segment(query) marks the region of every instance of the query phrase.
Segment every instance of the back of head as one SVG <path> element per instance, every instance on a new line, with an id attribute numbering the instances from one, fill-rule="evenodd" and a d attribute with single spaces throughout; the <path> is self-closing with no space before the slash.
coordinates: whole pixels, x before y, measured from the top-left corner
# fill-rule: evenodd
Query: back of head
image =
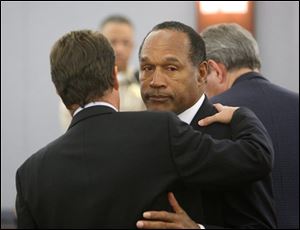
<path id="1" fill-rule="evenodd" d="M 187 36 L 190 42 L 190 46 L 189 55 L 190 59 L 195 66 L 206 60 L 206 56 L 205 45 L 203 40 L 199 34 L 192 28 L 180 22 L 174 21 L 167 21 L 154 26 L 152 29 L 146 36 L 143 41 L 139 49 L 139 58 L 145 41 L 149 34 L 154 31 L 163 30 L 168 30 L 182 32 Z"/>
<path id="2" fill-rule="evenodd" d="M 67 107 L 75 104 L 83 106 L 97 98 L 102 97 L 106 91 L 112 88 L 114 83 L 113 76 L 114 63 L 115 63 L 114 51 L 107 40 L 102 34 L 88 30 L 82 30 L 80 31 L 73 31 L 60 38 L 53 46 L 50 56 L 51 72 L 52 80 L 58 93 Z"/>
<path id="3" fill-rule="evenodd" d="M 205 43 L 207 55 L 207 59 L 211 59 L 219 63 L 224 64 L 228 71 L 236 70 L 245 67 L 252 69 L 260 69 L 261 65 L 259 54 L 259 49 L 256 41 L 249 31 L 245 29 L 237 24 L 233 23 L 222 23 L 224 24 L 219 24 L 208 27 L 201 33 L 203 39 Z"/>

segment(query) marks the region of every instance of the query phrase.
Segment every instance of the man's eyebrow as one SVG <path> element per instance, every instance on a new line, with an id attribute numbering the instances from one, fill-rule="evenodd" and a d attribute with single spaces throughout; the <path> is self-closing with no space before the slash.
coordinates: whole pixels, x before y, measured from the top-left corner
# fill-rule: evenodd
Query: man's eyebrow
<path id="1" fill-rule="evenodd" d="M 149 61 L 149 58 L 147 57 L 141 57 L 140 60 L 140 62 L 145 62 Z"/>
<path id="2" fill-rule="evenodd" d="M 173 62 L 174 63 L 175 62 L 179 64 L 181 64 L 181 62 L 175 57 L 167 57 L 163 59 L 167 62 Z"/>
<path id="3" fill-rule="evenodd" d="M 167 57 L 163 58 L 164 63 L 165 62 L 168 62 L 180 64 L 182 63 L 175 57 Z M 140 58 L 140 63 L 149 62 L 150 62 L 150 59 L 146 56 Z"/>

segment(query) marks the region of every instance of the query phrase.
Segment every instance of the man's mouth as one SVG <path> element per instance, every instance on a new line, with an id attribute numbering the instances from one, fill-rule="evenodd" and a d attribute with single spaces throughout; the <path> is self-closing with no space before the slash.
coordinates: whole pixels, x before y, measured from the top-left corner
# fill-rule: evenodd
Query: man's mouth
<path id="1" fill-rule="evenodd" d="M 170 98 L 169 96 L 163 95 L 149 95 L 148 100 L 152 102 L 165 102 L 169 100 Z"/>

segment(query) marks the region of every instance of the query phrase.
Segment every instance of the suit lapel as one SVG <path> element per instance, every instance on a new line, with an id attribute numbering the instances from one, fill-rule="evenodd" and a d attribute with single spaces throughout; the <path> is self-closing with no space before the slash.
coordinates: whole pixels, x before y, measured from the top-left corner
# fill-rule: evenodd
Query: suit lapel
<path id="1" fill-rule="evenodd" d="M 205 94 L 205 98 L 202 105 L 199 109 L 195 116 L 194 117 L 191 123 L 191 126 L 196 130 L 204 131 L 206 128 L 207 127 L 202 127 L 198 125 L 198 121 L 201 119 L 205 118 L 205 117 L 213 115 L 217 112 L 213 105 L 211 104 Z"/>

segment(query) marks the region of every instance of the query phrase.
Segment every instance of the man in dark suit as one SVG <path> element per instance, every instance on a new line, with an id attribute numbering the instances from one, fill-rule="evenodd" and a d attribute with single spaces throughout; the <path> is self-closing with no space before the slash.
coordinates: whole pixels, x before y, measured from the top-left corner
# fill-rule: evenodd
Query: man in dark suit
<path id="1" fill-rule="evenodd" d="M 114 50 L 115 54 L 115 63 L 118 69 L 119 92 L 122 102 L 120 105 L 120 111 L 144 111 L 145 107 L 140 94 L 139 89 L 140 89 L 137 71 L 136 69 L 129 65 L 130 60 L 134 47 L 134 37 L 135 33 L 134 26 L 130 19 L 122 15 L 110 15 L 101 22 L 98 29 L 109 41 Z M 62 102 L 59 105 L 60 116 L 60 120 L 62 127 L 64 131 L 69 127 L 72 118 Z"/>
<path id="2" fill-rule="evenodd" d="M 208 83 L 206 93 L 210 96 L 213 103 L 219 102 L 234 106 L 245 106 L 252 109 L 265 126 L 271 137 L 274 145 L 275 155 L 274 168 L 272 172 L 275 203 L 276 211 L 278 219 L 278 228 L 283 229 L 299 228 L 299 94 L 283 88 L 272 83 L 262 76 L 259 72 L 261 65 L 260 61 L 258 44 L 251 34 L 247 30 L 236 24 L 221 24 L 209 27 L 201 33 L 206 44 L 207 56 L 209 60 L 209 66 L 210 72 L 207 78 Z"/>
<path id="3" fill-rule="evenodd" d="M 195 129 L 211 135 L 216 138 L 232 138 L 232 133 L 227 125 L 217 123 L 210 126 L 202 127 L 198 126 L 198 120 L 217 112 L 213 106 L 204 95 L 204 91 L 206 83 L 207 67 L 204 42 L 201 37 L 191 28 L 179 22 L 165 22 L 154 27 L 144 40 L 140 48 L 139 54 L 141 71 L 140 77 L 142 96 L 148 110 L 173 111 L 184 121 L 189 124 Z M 248 183 L 242 183 L 237 186 L 229 186 L 225 189 L 216 187 L 206 188 L 202 186 L 182 186 L 178 189 L 174 190 L 175 196 L 183 208 L 192 219 L 208 228 L 214 227 L 221 228 L 276 228 L 276 216 L 274 210 L 271 175 L 262 176 L 259 181 Z M 174 228 L 172 218 L 174 213 L 161 212 L 162 216 L 158 213 L 154 213 L 151 218 L 156 222 L 138 222 L 145 225 L 141 228 Z M 177 227 L 191 228 L 191 225 L 184 226 L 182 221 Z M 218 170 L 222 163 L 210 166 Z M 244 168 L 248 167 L 246 162 L 239 162 Z M 198 57 L 202 58 L 202 62 L 197 62 Z M 160 224 L 156 221 L 167 221 Z M 190 204 L 198 204 L 193 206 Z"/>
<path id="4" fill-rule="evenodd" d="M 106 38 L 101 34 L 89 31 L 76 31 L 69 33 L 56 42 L 50 54 L 52 80 L 60 97 L 73 116 L 71 124 L 66 133 L 37 152 L 24 162 L 17 172 L 16 177 L 17 194 L 16 205 L 19 228 L 132 228 L 145 210 L 150 209 L 159 210 L 168 208 L 166 197 L 167 192 L 179 186 L 180 182 L 187 184 L 200 184 L 204 187 L 232 185 L 254 181 L 270 172 L 272 165 L 272 147 L 265 130 L 259 121 L 250 110 L 229 108 L 222 111 L 221 120 L 226 123 L 232 121 L 230 125 L 235 141 L 225 140 L 219 141 L 199 132 L 194 131 L 187 125 L 179 120 L 171 113 L 138 112 L 118 113 L 119 103 L 118 83 L 113 50 Z M 223 162 L 218 171 L 210 166 Z M 248 161 L 248 167 L 240 166 L 239 161 Z"/>

